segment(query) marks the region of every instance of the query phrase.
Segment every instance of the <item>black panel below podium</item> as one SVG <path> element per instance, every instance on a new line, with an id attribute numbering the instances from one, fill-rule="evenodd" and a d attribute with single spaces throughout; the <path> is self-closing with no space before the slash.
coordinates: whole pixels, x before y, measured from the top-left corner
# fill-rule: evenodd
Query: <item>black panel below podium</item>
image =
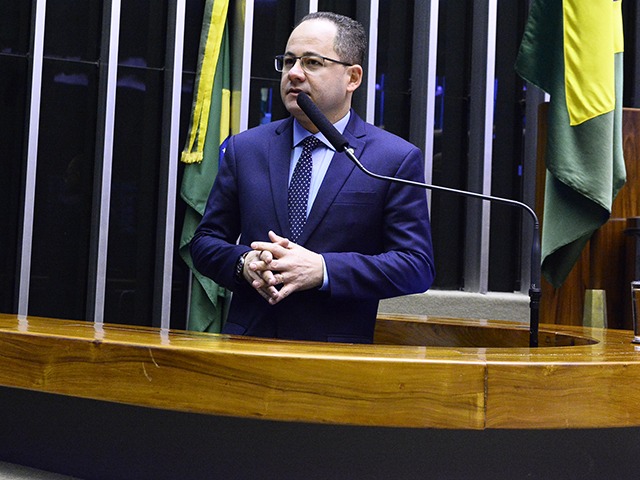
<path id="1" fill-rule="evenodd" d="M 637 479 L 637 461 L 640 457 L 640 429 L 538 430 L 492 430 L 476 431 L 363 427 L 290 423 L 210 416 L 150 409 L 0 387 L 0 460 L 87 479 L 154 479 L 333 479 L 563 479 Z"/>

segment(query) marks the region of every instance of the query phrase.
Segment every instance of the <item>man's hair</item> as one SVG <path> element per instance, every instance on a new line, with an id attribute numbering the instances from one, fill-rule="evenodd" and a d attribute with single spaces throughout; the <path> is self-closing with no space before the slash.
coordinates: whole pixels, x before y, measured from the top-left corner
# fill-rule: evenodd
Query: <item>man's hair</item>
<path id="1" fill-rule="evenodd" d="M 315 12 L 307 15 L 298 23 L 298 25 L 308 20 L 326 20 L 336 25 L 337 31 L 334 43 L 334 48 L 340 57 L 340 60 L 352 64 L 357 64 L 362 65 L 367 47 L 367 38 L 366 33 L 362 25 L 357 21 L 345 16 L 331 12 Z"/>

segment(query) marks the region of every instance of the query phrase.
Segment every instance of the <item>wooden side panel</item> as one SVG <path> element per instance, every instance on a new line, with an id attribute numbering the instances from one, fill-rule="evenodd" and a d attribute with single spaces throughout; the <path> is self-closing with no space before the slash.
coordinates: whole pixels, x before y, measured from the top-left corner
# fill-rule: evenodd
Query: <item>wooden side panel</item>
<path id="1" fill-rule="evenodd" d="M 627 218 L 640 216 L 640 109 L 623 109 L 623 136 L 627 181 L 613 203 L 611 219 L 597 231 L 585 248 L 581 257 L 570 273 L 562 287 L 555 289 L 543 279 L 542 284 L 542 298 L 540 306 L 541 323 L 558 323 L 570 325 L 581 325 L 584 307 L 584 294 L 586 289 L 601 289 L 606 291 L 608 326 L 612 328 L 631 328 L 630 310 L 627 305 L 628 301 L 628 244 L 624 234 Z M 542 105 L 539 116 L 538 157 L 536 197 L 536 210 L 539 215 L 544 229 L 544 219 L 542 218 L 546 170 L 544 165 L 546 129 L 546 105 Z"/>
<path id="2" fill-rule="evenodd" d="M 573 428 L 596 428 L 603 425 L 611 427 L 629 427 L 635 423 L 632 419 L 640 415 L 640 403 L 634 400 L 640 397 L 640 387 L 635 380 L 640 373 L 640 365 L 619 363 L 595 363 L 591 365 L 507 365 L 489 365 L 487 383 L 487 428 L 508 428 L 533 429 L 541 427 L 554 429 Z"/>

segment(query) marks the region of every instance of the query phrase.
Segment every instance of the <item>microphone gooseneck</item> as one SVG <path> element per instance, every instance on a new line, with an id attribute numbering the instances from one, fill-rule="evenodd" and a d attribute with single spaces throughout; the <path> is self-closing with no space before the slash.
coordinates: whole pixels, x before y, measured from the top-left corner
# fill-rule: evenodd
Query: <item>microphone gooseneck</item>
<path id="1" fill-rule="evenodd" d="M 475 198 L 509 205 L 523 209 L 531 216 L 533 224 L 533 238 L 531 250 L 531 273 L 529 293 L 530 301 L 530 327 L 529 346 L 538 347 L 539 315 L 539 304 L 541 296 L 541 287 L 540 283 L 541 277 L 540 267 L 541 263 L 540 232 L 538 217 L 532 208 L 526 204 L 515 200 L 430 184 L 376 174 L 368 170 L 355 155 L 345 136 L 339 132 L 309 97 L 306 93 L 300 92 L 297 96 L 297 103 L 307 116 L 334 147 L 339 152 L 344 152 L 362 172 L 369 176 L 377 179 L 426 189 L 451 193 L 467 197 Z"/>

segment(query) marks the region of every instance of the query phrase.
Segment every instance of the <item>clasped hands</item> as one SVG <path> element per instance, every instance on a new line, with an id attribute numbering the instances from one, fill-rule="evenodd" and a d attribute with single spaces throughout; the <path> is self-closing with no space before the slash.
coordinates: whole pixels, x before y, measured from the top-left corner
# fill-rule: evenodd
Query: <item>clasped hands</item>
<path id="1" fill-rule="evenodd" d="M 323 281 L 323 261 L 320 255 L 305 248 L 269 230 L 269 242 L 256 241 L 251 243 L 252 250 L 246 255 L 243 273 L 244 277 L 261 296 L 271 304 L 275 305 L 294 292 L 320 287 Z"/>

